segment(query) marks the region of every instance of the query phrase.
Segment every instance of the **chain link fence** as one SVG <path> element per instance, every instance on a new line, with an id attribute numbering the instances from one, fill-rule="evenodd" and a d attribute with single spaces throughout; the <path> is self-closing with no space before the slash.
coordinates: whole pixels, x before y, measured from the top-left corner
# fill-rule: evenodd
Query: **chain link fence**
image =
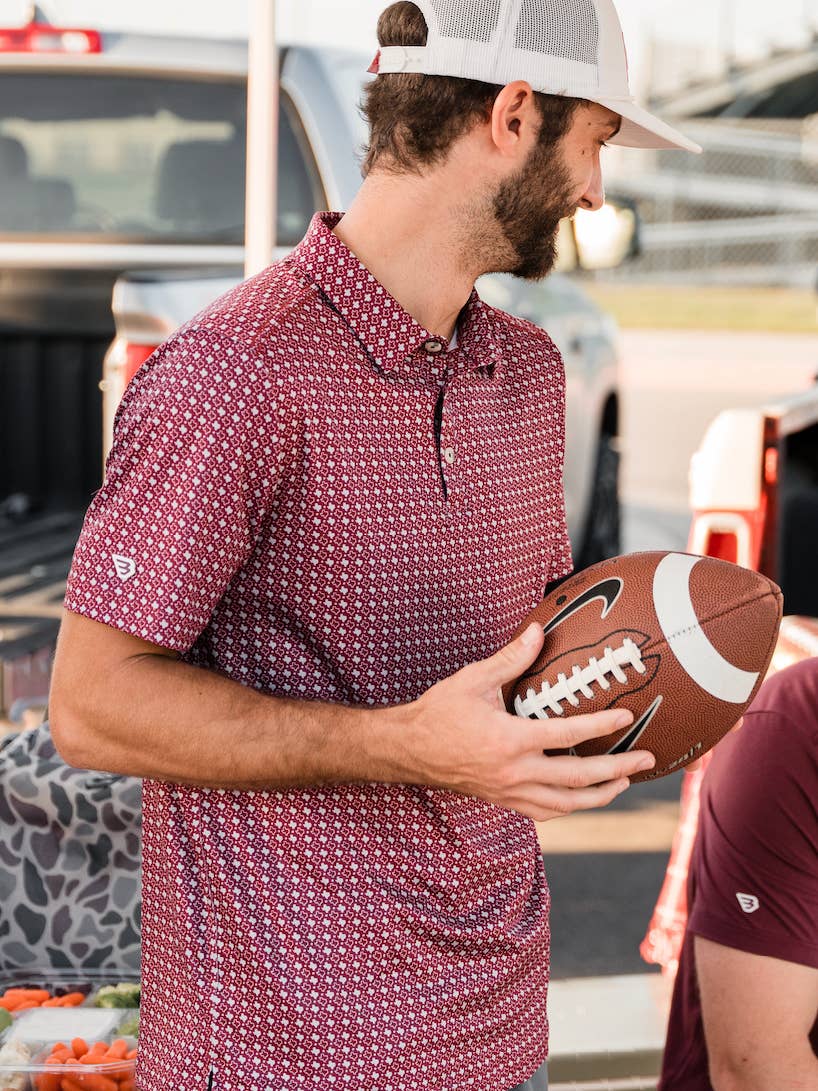
<path id="1" fill-rule="evenodd" d="M 610 150 L 605 172 L 608 191 L 637 201 L 642 227 L 642 255 L 605 278 L 706 283 L 814 286 L 818 269 L 818 116 L 801 121 L 698 120 L 680 123 L 682 130 L 705 148 L 701 157 L 677 151 L 641 152 Z"/>

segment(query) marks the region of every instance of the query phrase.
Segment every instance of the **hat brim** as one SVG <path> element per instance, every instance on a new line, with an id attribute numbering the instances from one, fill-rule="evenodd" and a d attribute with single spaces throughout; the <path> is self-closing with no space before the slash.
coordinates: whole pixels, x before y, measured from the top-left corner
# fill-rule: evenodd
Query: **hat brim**
<path id="1" fill-rule="evenodd" d="M 620 115 L 622 119 L 620 131 L 607 143 L 621 146 L 645 149 L 677 149 L 701 154 L 702 147 L 631 101 L 613 98 L 595 98 L 594 101 Z"/>

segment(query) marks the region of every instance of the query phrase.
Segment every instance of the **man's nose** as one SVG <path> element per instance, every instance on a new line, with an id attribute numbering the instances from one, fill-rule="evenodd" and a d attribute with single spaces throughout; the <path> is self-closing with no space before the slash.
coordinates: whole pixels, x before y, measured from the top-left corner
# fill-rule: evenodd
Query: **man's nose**
<path id="1" fill-rule="evenodd" d="M 601 166 L 598 159 L 588 185 L 580 200 L 580 207 L 590 211 L 596 211 L 602 208 L 605 198 L 604 186 L 602 176 Z"/>

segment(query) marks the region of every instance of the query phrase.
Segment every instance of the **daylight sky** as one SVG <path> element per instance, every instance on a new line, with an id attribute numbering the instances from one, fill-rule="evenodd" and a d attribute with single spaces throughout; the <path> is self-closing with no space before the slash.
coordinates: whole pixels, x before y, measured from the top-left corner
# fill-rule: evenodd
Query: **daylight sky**
<path id="1" fill-rule="evenodd" d="M 808 22 L 818 29 L 818 0 L 691 0 L 616 0 L 637 80 L 642 79 L 648 56 L 647 42 L 653 37 L 711 50 L 728 41 L 740 55 L 757 54 L 771 45 L 789 45 L 803 40 Z M 182 33 L 246 35 L 250 0 L 39 0 L 44 10 L 55 21 L 117 29 L 144 29 Z M 278 23 L 281 37 L 374 49 L 374 28 L 377 16 L 390 0 L 277 0 Z M 19 22 L 28 5 L 26 0 L 0 0 L 0 23 Z"/>

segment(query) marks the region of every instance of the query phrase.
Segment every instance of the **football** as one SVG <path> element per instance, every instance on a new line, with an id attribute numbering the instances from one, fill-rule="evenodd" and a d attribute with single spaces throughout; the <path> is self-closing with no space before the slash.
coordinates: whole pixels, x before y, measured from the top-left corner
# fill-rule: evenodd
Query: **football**
<path id="1" fill-rule="evenodd" d="M 712 748 L 739 720 L 764 679 L 775 648 L 782 612 L 782 593 L 776 584 L 758 573 L 721 560 L 674 552 L 643 552 L 612 558 L 575 574 L 546 596 L 517 630 L 520 634 L 532 621 L 542 625 L 546 636 L 542 653 L 529 670 L 502 690 L 508 712 L 538 720 L 623 707 L 633 712 L 634 724 L 607 737 L 585 741 L 569 752 L 582 756 L 646 749 L 656 755 L 656 768 L 630 778 L 633 782 L 661 777 L 680 769 Z"/>

